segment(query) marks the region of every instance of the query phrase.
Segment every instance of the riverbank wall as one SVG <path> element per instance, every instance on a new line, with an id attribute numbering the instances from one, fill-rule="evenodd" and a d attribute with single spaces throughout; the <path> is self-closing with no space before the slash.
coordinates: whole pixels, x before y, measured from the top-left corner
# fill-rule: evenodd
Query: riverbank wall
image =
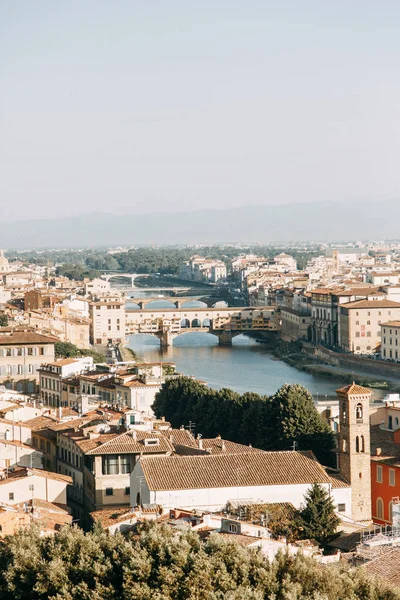
<path id="1" fill-rule="evenodd" d="M 372 374 L 381 377 L 387 377 L 391 379 L 400 379 L 400 363 L 389 362 L 353 355 L 338 353 L 322 346 L 314 346 L 308 343 L 302 343 L 302 351 L 323 361 L 331 365 L 356 372 L 360 372 Z"/>

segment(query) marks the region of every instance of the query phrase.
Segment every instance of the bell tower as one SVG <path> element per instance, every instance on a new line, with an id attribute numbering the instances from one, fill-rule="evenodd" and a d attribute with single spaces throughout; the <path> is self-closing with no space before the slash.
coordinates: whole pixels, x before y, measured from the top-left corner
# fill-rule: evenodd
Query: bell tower
<path id="1" fill-rule="evenodd" d="M 370 431 L 369 406 L 372 393 L 369 389 L 357 385 L 353 383 L 336 391 L 339 401 L 339 432 L 337 453 L 338 457 L 338 466 L 343 477 L 351 484 L 352 494 L 352 518 L 358 522 L 371 521 L 371 481 L 370 458 Z"/>

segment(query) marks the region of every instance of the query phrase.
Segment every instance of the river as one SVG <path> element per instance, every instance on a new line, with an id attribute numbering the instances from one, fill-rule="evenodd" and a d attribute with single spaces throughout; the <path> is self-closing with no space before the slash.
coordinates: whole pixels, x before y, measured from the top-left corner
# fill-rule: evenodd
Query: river
<path id="1" fill-rule="evenodd" d="M 308 389 L 316 400 L 324 400 L 326 396 L 330 397 L 335 396 L 335 390 L 342 385 L 340 381 L 322 375 L 310 374 L 289 365 L 271 355 L 264 345 L 243 335 L 234 338 L 232 347 L 218 346 L 218 339 L 211 334 L 200 333 L 186 333 L 174 339 L 173 346 L 165 350 L 161 350 L 159 341 L 154 335 L 138 335 L 130 336 L 128 346 L 146 361 L 170 361 L 175 363 L 178 371 L 185 375 L 192 375 L 216 389 L 227 387 L 241 393 L 252 391 L 261 394 L 271 395 L 285 383 L 299 383 Z M 154 309 L 171 307 L 173 305 L 143 290 L 139 290 L 130 296 L 145 297 L 155 297 L 151 305 Z M 187 308 L 193 308 L 205 305 L 197 301 L 188 299 Z M 133 300 L 127 302 L 127 308 L 137 308 Z"/>

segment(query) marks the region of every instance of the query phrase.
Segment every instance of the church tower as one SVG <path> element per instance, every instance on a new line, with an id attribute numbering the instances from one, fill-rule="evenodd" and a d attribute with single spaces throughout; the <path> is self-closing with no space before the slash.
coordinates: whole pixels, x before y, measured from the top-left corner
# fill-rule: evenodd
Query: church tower
<path id="1" fill-rule="evenodd" d="M 352 492 L 352 518 L 358 522 L 371 521 L 371 480 L 370 457 L 370 432 L 369 405 L 372 394 L 369 389 L 357 385 L 353 383 L 336 391 L 339 401 L 339 421 L 338 466 L 343 477 L 351 484 Z"/>

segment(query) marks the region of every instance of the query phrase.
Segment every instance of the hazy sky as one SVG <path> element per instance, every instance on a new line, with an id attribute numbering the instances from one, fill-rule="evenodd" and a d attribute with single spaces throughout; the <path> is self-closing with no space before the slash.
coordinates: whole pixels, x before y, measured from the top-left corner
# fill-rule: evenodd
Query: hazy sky
<path id="1" fill-rule="evenodd" d="M 123 212 L 175 211 L 187 209 L 332 200 L 400 198 L 400 34 L 400 3 L 396 0 L 158 0 L 19 0 L 14 2 L 0 1 L 0 177 L 1 217 L 9 219 L 37 216 L 57 216 L 96 211 Z"/>

